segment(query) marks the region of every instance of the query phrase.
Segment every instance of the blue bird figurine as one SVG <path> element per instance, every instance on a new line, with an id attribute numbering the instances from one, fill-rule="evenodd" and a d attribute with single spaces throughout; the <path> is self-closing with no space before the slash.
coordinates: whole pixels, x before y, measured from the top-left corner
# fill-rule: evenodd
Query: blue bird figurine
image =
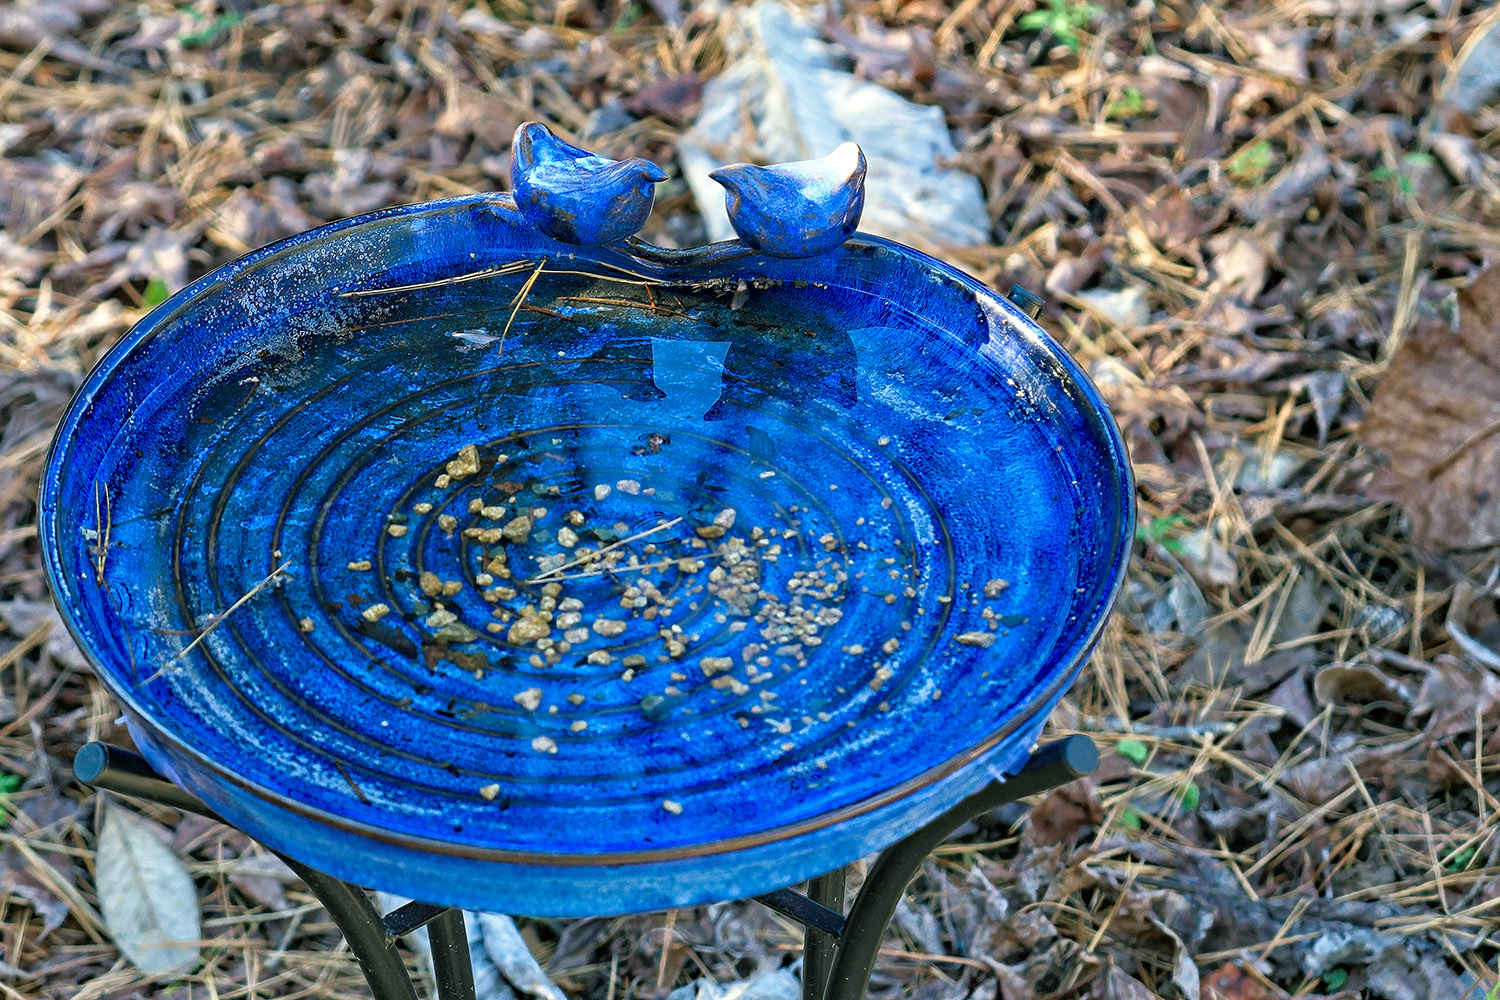
<path id="1" fill-rule="evenodd" d="M 639 231 L 649 215 L 653 204 L 654 184 L 667 178 L 662 168 L 640 157 L 616 161 L 579 149 L 557 138 L 545 125 L 528 121 L 518 127 L 513 140 L 512 189 L 518 209 L 531 224 L 558 241 L 578 245 L 600 245 L 620 241 Z"/>
<path id="2" fill-rule="evenodd" d="M 821 159 L 764 166 L 740 163 L 722 166 L 708 174 L 726 189 L 726 205 L 730 221 L 742 243 L 754 250 L 774 257 L 799 258 L 814 256 L 836 248 L 856 231 L 864 204 L 865 156 L 858 145 L 847 141 Z"/>

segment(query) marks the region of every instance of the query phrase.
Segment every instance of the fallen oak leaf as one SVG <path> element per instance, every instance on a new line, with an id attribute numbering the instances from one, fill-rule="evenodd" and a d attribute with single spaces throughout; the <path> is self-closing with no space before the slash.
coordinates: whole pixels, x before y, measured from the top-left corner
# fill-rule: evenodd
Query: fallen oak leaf
<path id="1" fill-rule="evenodd" d="M 1490 268 L 1458 294 L 1459 320 L 1456 331 L 1438 322 L 1421 323 L 1391 357 L 1359 435 L 1365 444 L 1387 460 L 1371 478 L 1369 492 L 1374 498 L 1399 504 L 1411 522 L 1412 542 L 1423 548 L 1445 551 L 1500 543 L 1500 268 Z"/>

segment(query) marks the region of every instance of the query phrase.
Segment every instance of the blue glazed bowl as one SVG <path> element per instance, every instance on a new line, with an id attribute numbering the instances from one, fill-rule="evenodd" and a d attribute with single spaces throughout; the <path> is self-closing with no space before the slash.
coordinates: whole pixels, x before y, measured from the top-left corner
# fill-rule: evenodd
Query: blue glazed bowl
<path id="1" fill-rule="evenodd" d="M 606 915 L 746 897 L 825 872 L 890 843 L 1022 762 L 1101 631 L 1125 568 L 1133 519 L 1131 478 L 1119 434 L 1078 365 L 1015 307 L 972 279 L 894 242 L 860 236 L 815 259 L 707 258 L 559 244 L 527 225 L 507 196 L 482 195 L 411 206 L 333 224 L 262 249 L 199 280 L 156 309 L 92 371 L 65 416 L 45 469 L 40 517 L 46 566 L 67 625 L 119 702 L 150 763 L 260 841 L 332 875 L 438 903 L 547 916 Z"/>

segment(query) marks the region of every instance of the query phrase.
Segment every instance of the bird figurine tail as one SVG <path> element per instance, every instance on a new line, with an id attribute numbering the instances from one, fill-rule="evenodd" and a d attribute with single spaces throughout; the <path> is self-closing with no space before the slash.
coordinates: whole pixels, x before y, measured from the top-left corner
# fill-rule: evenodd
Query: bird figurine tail
<path id="1" fill-rule="evenodd" d="M 797 258 L 816 256 L 840 246 L 857 228 L 864 204 L 864 184 L 867 166 L 863 151 L 855 143 L 845 142 L 821 159 L 764 166 L 742 163 L 721 166 L 708 174 L 726 189 L 726 207 L 733 227 L 744 245 L 772 257 Z"/>
<path id="2" fill-rule="evenodd" d="M 575 147 L 556 137 L 545 125 L 529 121 L 518 127 L 513 140 L 512 188 L 518 209 L 531 224 L 558 241 L 578 245 L 600 245 L 620 241 L 638 232 L 653 209 L 654 185 L 668 177 L 660 167 L 642 158 L 612 160 Z"/>

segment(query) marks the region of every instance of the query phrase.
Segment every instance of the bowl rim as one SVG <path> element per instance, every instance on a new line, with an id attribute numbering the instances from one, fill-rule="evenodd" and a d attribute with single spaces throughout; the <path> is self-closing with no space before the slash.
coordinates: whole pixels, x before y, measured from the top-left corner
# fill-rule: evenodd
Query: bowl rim
<path id="1" fill-rule="evenodd" d="M 61 619 L 104 687 L 157 738 L 220 781 L 287 812 L 344 833 L 420 853 L 479 861 L 547 867 L 623 866 L 715 857 L 789 841 L 858 819 L 934 787 L 997 748 L 1028 724 L 1074 682 L 1110 619 L 1125 579 L 1133 540 L 1136 502 L 1134 474 L 1122 435 L 1100 393 L 1078 362 L 1015 304 L 973 276 L 902 243 L 865 233 L 857 233 L 847 243 L 886 250 L 952 280 L 977 301 L 999 308 L 1028 345 L 1045 351 L 1060 365 L 1096 419 L 1118 475 L 1122 503 L 1111 553 L 1114 567 L 1103 598 L 1091 609 L 1089 623 L 1050 683 L 1039 689 L 1001 724 L 962 751 L 889 788 L 822 814 L 718 840 L 629 851 L 553 853 L 473 844 L 384 828 L 292 797 L 242 775 L 158 721 L 118 679 L 86 639 L 72 607 L 58 597 L 68 592 L 59 560 L 57 509 L 62 477 L 59 465 L 82 414 L 117 366 L 140 344 L 212 289 L 269 260 L 362 225 L 485 205 L 514 211 L 514 200 L 506 193 L 479 193 L 393 207 L 336 221 L 267 244 L 205 274 L 165 300 L 108 349 L 82 381 L 60 419 L 46 455 L 38 500 L 38 526 L 45 574 Z"/>

